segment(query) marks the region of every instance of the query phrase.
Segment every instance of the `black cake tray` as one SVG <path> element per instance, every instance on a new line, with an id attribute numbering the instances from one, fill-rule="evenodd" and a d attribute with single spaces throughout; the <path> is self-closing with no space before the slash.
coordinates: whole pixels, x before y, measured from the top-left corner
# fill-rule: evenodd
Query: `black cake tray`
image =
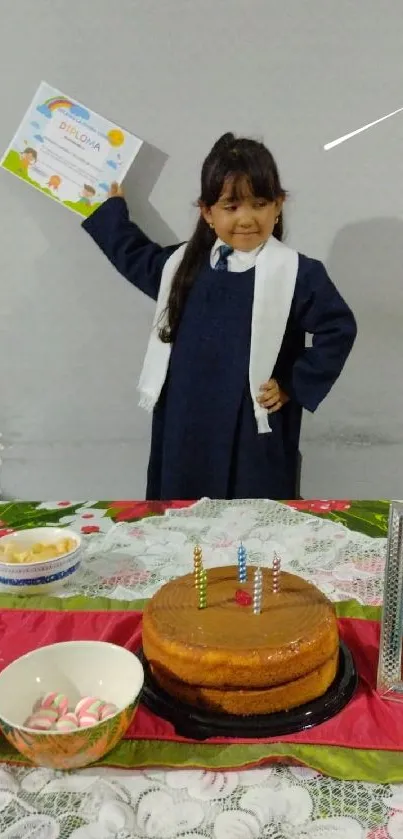
<path id="1" fill-rule="evenodd" d="M 156 715 L 170 722 L 178 735 L 189 739 L 202 741 L 214 737 L 235 737 L 249 739 L 262 739 L 272 737 L 278 737 L 302 731 L 322 723 L 339 713 L 350 702 L 358 683 L 358 677 L 352 654 L 344 642 L 340 640 L 338 670 L 334 681 L 323 696 L 313 701 L 287 711 L 263 715 L 239 716 L 213 712 L 192 706 L 179 701 L 172 697 L 161 688 L 153 678 L 149 665 L 141 647 L 138 654 L 144 668 L 145 679 L 141 702 Z"/>

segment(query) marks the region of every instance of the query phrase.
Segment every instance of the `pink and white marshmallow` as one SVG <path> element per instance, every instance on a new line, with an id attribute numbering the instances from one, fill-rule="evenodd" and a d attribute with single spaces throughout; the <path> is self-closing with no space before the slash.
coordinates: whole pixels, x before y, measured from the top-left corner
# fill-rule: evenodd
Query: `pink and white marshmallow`
<path id="1" fill-rule="evenodd" d="M 98 721 L 101 707 L 105 704 L 103 701 L 96 697 L 89 696 L 85 696 L 79 700 L 75 708 L 75 713 L 79 719 L 84 715 L 94 715 Z"/>
<path id="2" fill-rule="evenodd" d="M 29 728 L 37 730 L 48 731 L 54 727 L 58 717 L 57 712 L 50 708 L 48 709 L 41 709 L 34 712 L 28 719 L 25 725 Z"/>
<path id="3" fill-rule="evenodd" d="M 116 705 L 112 703 L 105 703 L 100 710 L 100 721 L 104 721 L 115 715 L 119 711 Z"/>
<path id="4" fill-rule="evenodd" d="M 84 713 L 84 711 L 78 718 L 78 723 L 80 728 L 92 727 L 97 724 L 98 724 L 99 720 L 98 716 L 94 714 L 88 712 Z"/>
<path id="5" fill-rule="evenodd" d="M 68 712 L 57 720 L 55 724 L 55 731 L 65 732 L 72 731 L 79 727 L 79 723 L 77 718 L 75 714 L 71 712 Z"/>
<path id="6" fill-rule="evenodd" d="M 62 716 L 68 712 L 69 703 L 68 699 L 64 694 L 55 692 L 51 692 L 46 694 L 43 698 L 40 703 L 41 707 L 46 709 L 51 708 L 57 711 L 58 716 Z"/>

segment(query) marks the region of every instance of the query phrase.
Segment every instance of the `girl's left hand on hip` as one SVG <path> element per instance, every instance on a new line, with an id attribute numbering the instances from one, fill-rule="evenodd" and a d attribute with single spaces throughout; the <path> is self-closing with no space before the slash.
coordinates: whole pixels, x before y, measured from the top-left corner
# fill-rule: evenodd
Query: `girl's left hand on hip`
<path id="1" fill-rule="evenodd" d="M 271 379 L 262 385 L 257 400 L 262 407 L 266 408 L 269 414 L 277 412 L 289 401 L 289 397 L 281 388 L 275 379 Z"/>

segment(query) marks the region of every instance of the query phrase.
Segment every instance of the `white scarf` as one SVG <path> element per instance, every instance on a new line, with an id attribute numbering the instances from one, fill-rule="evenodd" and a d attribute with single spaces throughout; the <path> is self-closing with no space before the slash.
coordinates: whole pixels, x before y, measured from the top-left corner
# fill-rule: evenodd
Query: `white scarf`
<path id="1" fill-rule="evenodd" d="M 257 403 L 260 387 L 271 377 L 279 354 L 289 315 L 294 292 L 298 268 L 298 253 L 271 236 L 258 255 L 256 260 L 249 371 L 250 390 L 259 434 L 270 432 L 267 410 Z M 171 351 L 171 345 L 161 341 L 158 334 L 161 327 L 161 319 L 165 312 L 173 279 L 182 259 L 187 245 L 178 248 L 167 261 L 163 269 L 155 316 L 138 387 L 140 394 L 140 406 L 151 413 L 157 403 L 167 375 Z"/>

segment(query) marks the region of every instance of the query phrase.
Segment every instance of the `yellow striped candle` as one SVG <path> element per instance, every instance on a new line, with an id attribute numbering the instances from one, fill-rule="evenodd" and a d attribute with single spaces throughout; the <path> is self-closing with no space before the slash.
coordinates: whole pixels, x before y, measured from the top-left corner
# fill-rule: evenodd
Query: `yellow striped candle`
<path id="1" fill-rule="evenodd" d="M 200 609 L 206 608 L 207 604 L 207 576 L 206 569 L 202 568 L 200 576 L 200 585 L 198 591 L 199 602 L 198 607 Z"/>
<path id="2" fill-rule="evenodd" d="M 202 550 L 200 546 L 196 546 L 193 553 L 194 573 L 194 579 L 196 591 L 200 589 L 200 585 L 201 573 L 203 569 L 202 554 Z"/>

